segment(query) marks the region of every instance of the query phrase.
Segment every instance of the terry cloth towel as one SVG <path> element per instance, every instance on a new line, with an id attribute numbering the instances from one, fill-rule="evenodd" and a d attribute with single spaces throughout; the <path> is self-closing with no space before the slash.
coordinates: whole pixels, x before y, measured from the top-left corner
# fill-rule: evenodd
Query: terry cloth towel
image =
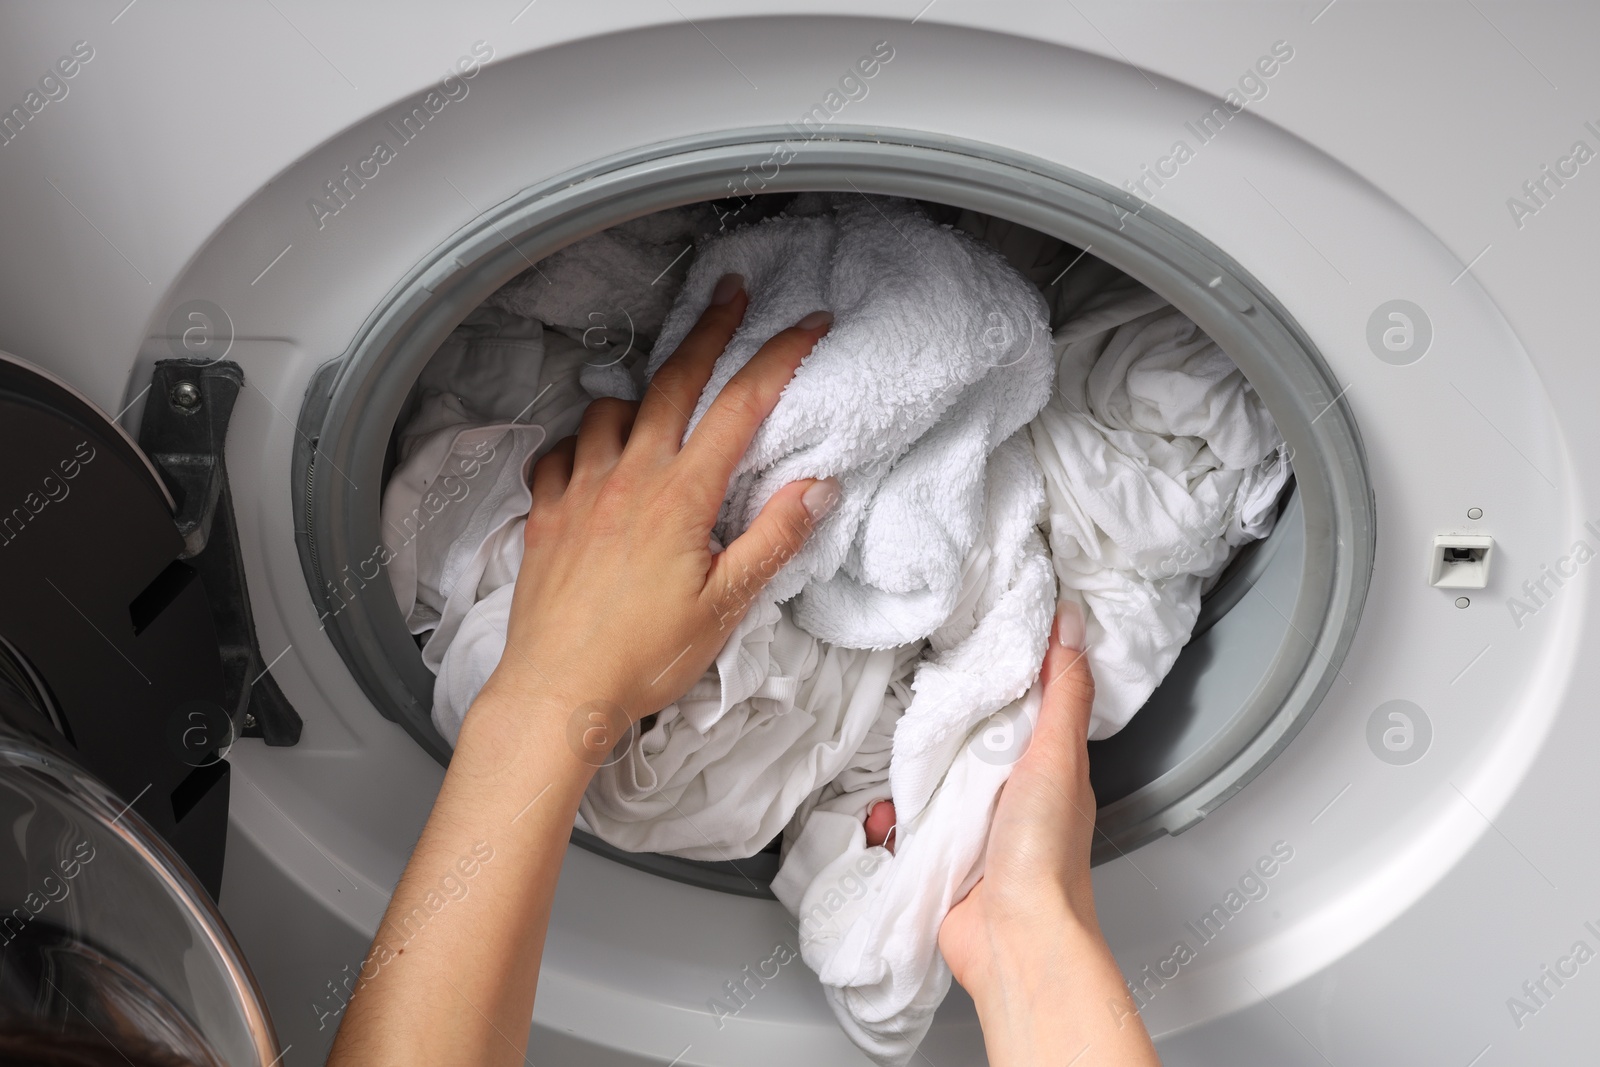
<path id="1" fill-rule="evenodd" d="M 646 367 L 652 375 L 697 320 L 722 273 L 742 273 L 751 299 L 744 320 L 717 364 L 691 419 L 689 433 L 728 380 L 766 340 L 814 309 L 830 310 L 836 321 L 798 370 L 736 469 L 716 532 L 725 544 L 747 528 L 771 494 L 794 479 L 833 476 L 841 481 L 842 499 L 767 589 L 774 601 L 794 600 L 795 622 L 827 642 L 858 648 L 890 648 L 925 637 L 945 621 L 953 607 L 963 565 L 981 527 L 985 464 L 999 443 L 1025 425 L 1046 402 L 1050 387 L 1049 333 L 1043 299 L 994 250 L 951 228 L 938 226 L 906 201 L 842 196 L 829 213 L 768 219 L 703 246 Z"/>
<path id="2" fill-rule="evenodd" d="M 1285 444 L 1260 399 L 1232 361 L 1191 320 L 1146 289 L 1121 285 L 1092 296 L 1056 336 L 1057 386 L 1050 402 L 1030 426 L 1035 452 L 1044 471 L 1049 507 L 1049 543 L 1063 596 L 1085 609 L 1088 656 L 1097 685 L 1089 738 L 1103 739 L 1122 729 L 1166 675 L 1189 638 L 1198 615 L 1204 580 L 1219 574 L 1239 545 L 1269 534 L 1276 519 L 1278 498 L 1290 472 Z"/>
<path id="3" fill-rule="evenodd" d="M 689 433 L 723 386 L 766 339 L 817 307 L 833 311 L 835 323 L 800 367 L 737 467 L 716 532 L 725 541 L 740 534 L 775 490 L 798 478 L 834 476 L 842 483 L 842 500 L 767 588 L 768 600 L 792 600 L 796 623 L 835 646 L 883 649 L 930 636 L 935 654 L 917 669 L 911 701 L 896 725 L 889 774 L 899 824 L 897 852 L 877 865 L 869 907 L 833 917 L 842 930 L 801 931 L 802 956 L 819 974 L 842 1025 L 880 1063 L 903 1063 L 913 1054 L 950 982 L 936 948 L 938 925 L 958 889 L 975 881 L 991 804 L 1010 763 L 984 763 L 982 773 L 952 772 L 972 759 L 961 752 L 981 723 L 1024 695 L 1037 677 L 1051 620 L 1055 583 L 1037 526 L 1044 516 L 1043 479 L 1020 428 L 1044 405 L 1052 378 L 1045 307 L 1038 293 L 994 250 L 896 200 L 832 199 L 832 211 L 768 220 L 704 246 L 667 318 L 649 368 L 653 371 L 698 318 L 717 279 L 729 271 L 743 274 L 751 304 L 692 415 Z M 867 796 L 857 793 L 836 796 L 826 814 L 854 824 L 853 837 L 806 835 L 824 812 L 814 811 L 785 861 L 774 891 L 797 915 L 839 862 L 849 863 Z"/>
<path id="4" fill-rule="evenodd" d="M 983 854 L 994 804 L 1015 760 L 1023 751 L 1039 706 L 1038 676 L 1053 610 L 1054 584 L 1038 524 L 1044 517 L 1044 489 L 1024 434 L 1003 443 L 991 460 L 982 545 L 969 557 L 956 612 L 929 640 L 933 654 L 917 672 L 914 699 L 897 723 L 888 775 L 897 815 L 894 852 L 866 846 L 862 820 L 868 805 L 883 795 L 869 770 L 882 765 L 881 755 L 865 751 L 853 767 L 862 778 L 853 791 L 833 789 L 819 799 L 795 835 L 772 886 L 775 894 L 798 917 L 802 957 L 816 972 L 844 1030 L 878 1064 L 908 1063 L 949 989 L 951 976 L 936 945 L 944 914 L 981 878 Z"/>

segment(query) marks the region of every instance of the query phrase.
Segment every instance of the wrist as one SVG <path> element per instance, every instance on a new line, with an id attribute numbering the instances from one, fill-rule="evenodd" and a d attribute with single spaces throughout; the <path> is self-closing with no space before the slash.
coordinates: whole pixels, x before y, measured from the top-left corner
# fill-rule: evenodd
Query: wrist
<path id="1" fill-rule="evenodd" d="M 1025 921 L 1010 922 L 990 932 L 990 965 L 966 983 L 987 1033 L 1032 1028 L 1038 1022 L 1038 1004 L 1075 1002 L 1085 986 L 1111 983 L 1117 992 L 1123 989 L 1122 977 L 1098 928 L 1085 922 L 1064 903 L 1043 915 L 1032 915 Z"/>
<path id="2" fill-rule="evenodd" d="M 583 738 L 570 701 L 548 691 L 530 690 L 523 686 L 499 684 L 493 676 L 474 700 L 465 717 L 450 766 L 451 774 L 512 795 L 550 790 L 549 801 L 574 809 L 601 761 L 588 755 L 580 748 Z"/>
<path id="3" fill-rule="evenodd" d="M 989 1064 L 998 1067 L 1054 1062 L 1094 1048 L 1093 1063 L 1160 1066 L 1136 1003 L 1098 927 L 1063 906 L 1057 920 L 1034 924 L 1028 937 L 1012 937 L 994 944 L 992 973 L 973 983 L 972 995 L 979 1014 Z"/>
<path id="4" fill-rule="evenodd" d="M 477 699 L 492 697 L 496 702 L 539 709 L 540 714 L 571 715 L 590 706 L 626 707 L 635 699 L 637 686 L 631 685 L 621 675 L 616 664 L 605 657 L 586 654 L 574 656 L 570 650 L 565 653 L 513 650 L 509 643 L 506 651 L 484 684 Z"/>

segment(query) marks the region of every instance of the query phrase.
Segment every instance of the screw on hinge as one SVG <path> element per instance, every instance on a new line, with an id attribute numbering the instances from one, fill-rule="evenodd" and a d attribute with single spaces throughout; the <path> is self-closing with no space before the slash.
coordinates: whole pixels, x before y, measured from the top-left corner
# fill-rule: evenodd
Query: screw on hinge
<path id="1" fill-rule="evenodd" d="M 178 407 L 185 410 L 194 410 L 201 404 L 201 393 L 199 387 L 191 381 L 180 381 L 173 388 L 171 392 L 171 400 Z"/>
<path id="2" fill-rule="evenodd" d="M 243 721 L 243 729 L 247 731 L 255 729 L 257 725 L 257 721 L 253 713 L 246 712 Z"/>

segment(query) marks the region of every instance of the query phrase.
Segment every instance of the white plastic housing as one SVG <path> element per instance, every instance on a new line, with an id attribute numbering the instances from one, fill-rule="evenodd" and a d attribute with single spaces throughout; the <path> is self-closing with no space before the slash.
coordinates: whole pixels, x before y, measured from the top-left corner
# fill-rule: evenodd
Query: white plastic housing
<path id="1" fill-rule="evenodd" d="M 1429 581 L 1433 587 L 1447 589 L 1481 589 L 1487 587 L 1493 544 L 1493 538 L 1487 535 L 1444 534 L 1435 536 L 1431 557 Z"/>

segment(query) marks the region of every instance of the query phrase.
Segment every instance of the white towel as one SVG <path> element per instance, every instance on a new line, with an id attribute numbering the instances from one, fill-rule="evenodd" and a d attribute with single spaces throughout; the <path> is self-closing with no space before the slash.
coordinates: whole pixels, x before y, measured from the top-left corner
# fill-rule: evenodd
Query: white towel
<path id="1" fill-rule="evenodd" d="M 896 855 L 883 853 L 863 906 L 833 915 L 831 927 L 800 931 L 802 956 L 819 974 L 844 1028 L 880 1063 L 902 1063 L 911 1056 L 951 978 L 937 955 L 937 930 L 954 892 L 971 883 L 986 835 L 986 811 L 1010 765 L 983 764 L 982 773 L 949 776 L 976 725 L 1026 693 L 1040 669 L 1054 601 L 1054 579 L 1036 526 L 1044 517 L 1043 481 L 1021 428 L 1047 401 L 1051 378 L 1045 305 L 1036 291 L 996 252 L 898 200 L 834 199 L 831 212 L 765 221 L 704 247 L 662 329 L 652 371 L 698 318 L 718 277 L 736 271 L 745 277 L 751 305 L 694 412 L 696 422 L 721 388 L 767 338 L 817 307 L 833 311 L 835 323 L 801 366 L 737 468 L 717 533 L 737 537 L 776 489 L 800 477 L 836 476 L 844 489 L 841 502 L 768 588 L 770 598 L 793 598 L 797 623 L 835 645 L 878 648 L 932 636 L 935 656 L 918 667 L 912 701 L 896 725 L 889 777 L 900 825 Z M 816 805 L 787 855 L 773 890 L 799 915 L 862 846 L 861 821 L 877 783 Z"/>
<path id="2" fill-rule="evenodd" d="M 883 1065 L 908 1062 L 948 990 L 951 975 L 937 949 L 938 929 L 950 907 L 980 878 L 990 812 L 1024 739 L 998 755 L 983 745 L 982 730 L 992 726 L 1029 730 L 1038 706 L 1036 684 L 1053 610 L 1055 583 L 1037 524 L 1044 518 L 1043 486 L 1024 434 L 1017 434 L 998 448 L 990 462 L 983 541 L 967 560 L 957 613 L 930 640 L 934 654 L 917 672 L 912 702 L 898 721 L 888 770 L 897 819 L 894 853 L 866 847 L 861 818 L 878 793 L 869 777 L 854 793 L 838 791 L 818 804 L 796 836 L 773 883 L 774 893 L 800 918 L 801 956 L 817 971 L 841 1024 L 870 1057 Z M 865 866 L 871 871 L 868 889 L 858 896 L 841 895 L 840 878 Z"/>
<path id="3" fill-rule="evenodd" d="M 1064 596 L 1085 608 L 1088 657 L 1097 682 L 1089 737 L 1100 740 L 1120 730 L 1161 682 L 1188 640 L 1199 612 L 1203 580 L 1220 572 L 1237 546 L 1271 532 L 1280 491 L 1289 475 L 1285 446 L 1265 407 L 1236 366 L 1193 322 L 1146 289 L 1119 287 L 1088 299 L 1079 314 L 1056 334 L 1058 372 L 1056 394 L 1030 426 L 1034 449 L 1046 476 L 1051 554 Z"/>
<path id="4" fill-rule="evenodd" d="M 834 476 L 841 482 L 842 499 L 768 588 L 773 600 L 794 600 L 795 622 L 824 641 L 859 648 L 890 648 L 925 637 L 945 621 L 954 605 L 963 564 L 980 531 L 987 456 L 1042 408 L 1050 388 L 1049 333 L 1043 299 L 995 251 L 948 227 L 939 227 L 906 201 L 841 196 L 829 214 L 769 219 L 704 246 L 662 331 L 647 368 L 652 374 L 698 319 L 722 273 L 744 274 L 751 300 L 744 320 L 718 364 L 693 414 L 690 431 L 728 380 L 767 339 L 815 309 L 831 310 L 835 322 L 797 372 L 737 467 L 716 533 L 725 543 L 746 529 L 772 492 L 799 478 Z"/>

